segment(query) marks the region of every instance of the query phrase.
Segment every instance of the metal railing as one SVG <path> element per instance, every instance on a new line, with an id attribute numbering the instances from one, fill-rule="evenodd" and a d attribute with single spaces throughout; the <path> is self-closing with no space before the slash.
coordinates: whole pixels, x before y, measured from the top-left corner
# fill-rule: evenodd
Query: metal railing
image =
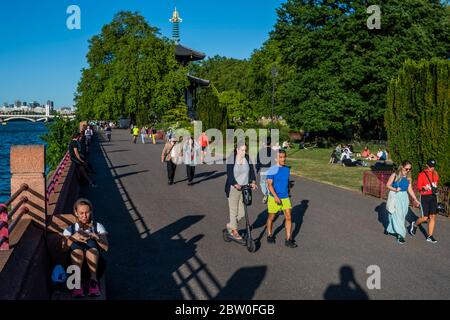
<path id="1" fill-rule="evenodd" d="M 7 209 L 11 207 L 12 202 L 14 202 L 23 192 L 28 190 L 30 187 L 26 184 L 22 184 L 20 188 L 4 203 L 0 205 L 0 251 L 5 251 L 10 249 L 9 242 L 9 236 L 12 232 L 24 214 L 28 213 L 29 211 L 28 207 L 22 206 L 28 202 L 28 198 L 25 196 L 21 197 L 18 203 L 10 210 Z M 12 218 L 18 211 L 18 214 L 12 222 Z"/>
<path id="2" fill-rule="evenodd" d="M 47 186 L 46 195 L 47 203 L 49 198 L 49 197 L 55 190 L 55 188 L 67 165 L 68 164 L 70 164 L 69 159 L 70 161 L 70 157 L 69 152 L 66 152 L 60 163 L 53 173 L 51 177 Z"/>
<path id="3" fill-rule="evenodd" d="M 383 171 L 368 171 L 364 172 L 363 177 L 363 193 L 371 195 L 379 198 L 386 199 L 389 191 L 386 186 L 388 180 L 390 176 L 394 171 Z M 444 205 L 445 209 L 444 216 L 450 216 L 450 188 L 445 186 L 438 186 L 438 201 Z M 413 182 L 413 189 L 416 195 L 419 196 L 419 191 L 417 187 L 417 180 Z"/>

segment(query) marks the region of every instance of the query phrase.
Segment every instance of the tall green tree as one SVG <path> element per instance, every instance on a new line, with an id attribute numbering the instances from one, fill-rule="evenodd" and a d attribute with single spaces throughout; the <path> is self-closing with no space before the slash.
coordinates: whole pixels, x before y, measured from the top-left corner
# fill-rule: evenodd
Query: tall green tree
<path id="1" fill-rule="evenodd" d="M 79 128 L 79 120 L 71 120 L 58 116 L 54 120 L 46 125 L 48 129 L 47 134 L 43 135 L 42 138 L 47 144 L 46 158 L 46 162 L 49 166 L 49 169 L 52 170 L 56 168 L 60 162 L 67 151 L 70 142 L 74 133 L 78 132 Z"/>
<path id="2" fill-rule="evenodd" d="M 247 80 L 248 69 L 250 65 L 249 61 L 223 57 L 217 55 L 202 61 L 191 65 L 191 72 L 197 76 L 203 78 L 210 80 L 215 86 L 219 93 L 224 91 L 233 90 L 244 92 L 247 88 L 248 85 Z"/>
<path id="3" fill-rule="evenodd" d="M 436 158 L 441 181 L 450 183 L 450 60 L 442 60 L 434 59 L 430 62 L 423 60 L 419 62 L 407 61 L 400 70 L 398 76 L 392 79 L 389 85 L 387 93 L 387 104 L 385 120 L 388 133 L 389 143 L 394 161 L 398 163 L 404 160 L 411 160 L 416 176 L 429 158 Z"/>
<path id="4" fill-rule="evenodd" d="M 222 106 L 227 109 L 228 121 L 228 125 L 235 126 L 240 126 L 247 122 L 255 119 L 255 115 L 253 111 L 252 106 L 250 102 L 244 94 L 239 91 L 234 90 L 222 91 L 224 92 L 219 93 L 219 101 Z"/>
<path id="5" fill-rule="evenodd" d="M 228 123 L 227 118 L 227 111 L 226 106 L 220 104 L 219 98 L 219 94 L 216 88 L 212 85 L 200 89 L 198 94 L 197 111 L 197 118 L 202 121 L 203 129 L 208 129 L 212 128 L 224 131 L 227 127 Z"/>
<path id="6" fill-rule="evenodd" d="M 290 124 L 307 130 L 331 133 L 340 133 L 349 128 L 354 136 L 375 135 L 370 129 L 383 127 L 383 118 L 386 102 L 386 92 L 388 80 L 393 77 L 406 59 L 429 59 L 433 57 L 446 58 L 450 49 L 450 12 L 447 5 L 440 1 L 424 0 L 288 0 L 277 10 L 278 20 L 269 38 L 276 44 L 285 72 L 289 77 L 278 90 L 277 95 L 281 101 L 281 111 Z M 381 6 L 381 29 L 369 30 L 366 24 L 369 15 L 366 11 L 368 6 L 373 4 Z"/>
<path id="7" fill-rule="evenodd" d="M 114 18 L 112 22 L 103 27 L 101 34 L 94 36 L 89 42 L 89 51 L 87 55 L 88 68 L 83 69 L 76 96 L 77 113 L 84 118 L 109 119 L 116 119 L 122 116 L 129 116 L 139 125 L 153 121 L 156 116 L 159 120 L 166 111 L 177 106 L 180 97 L 188 84 L 186 77 L 187 70 L 179 65 L 175 58 L 174 44 L 168 40 L 160 37 L 158 29 L 149 25 L 140 14 L 128 12 L 119 12 Z"/>

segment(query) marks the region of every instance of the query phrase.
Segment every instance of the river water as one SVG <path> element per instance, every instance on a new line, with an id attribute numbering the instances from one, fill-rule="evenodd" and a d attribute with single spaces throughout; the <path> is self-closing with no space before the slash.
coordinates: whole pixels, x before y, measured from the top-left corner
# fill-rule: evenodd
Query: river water
<path id="1" fill-rule="evenodd" d="M 0 125 L 0 203 L 1 203 L 8 199 L 10 195 L 10 149 L 11 145 L 45 144 L 41 137 L 48 131 L 44 123 L 40 122 L 35 123 L 28 121 L 12 121 L 7 123 L 7 125 Z"/>

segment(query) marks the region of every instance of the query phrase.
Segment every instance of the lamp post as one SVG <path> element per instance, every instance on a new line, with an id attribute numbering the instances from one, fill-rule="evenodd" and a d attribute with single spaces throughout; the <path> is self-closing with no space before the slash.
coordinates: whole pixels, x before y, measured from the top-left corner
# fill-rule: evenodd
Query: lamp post
<path id="1" fill-rule="evenodd" d="M 277 65 L 273 65 L 271 70 L 272 82 L 272 114 L 271 119 L 272 117 L 272 124 L 274 121 L 274 102 L 275 96 L 274 98 L 275 92 L 275 80 L 278 75 L 278 70 L 276 66 Z"/>

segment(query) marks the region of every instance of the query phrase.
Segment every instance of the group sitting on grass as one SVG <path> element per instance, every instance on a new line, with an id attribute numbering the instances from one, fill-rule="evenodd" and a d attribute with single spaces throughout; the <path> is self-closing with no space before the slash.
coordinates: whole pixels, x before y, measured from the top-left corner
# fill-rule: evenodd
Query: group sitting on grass
<path id="1" fill-rule="evenodd" d="M 365 147 L 362 152 L 356 154 L 356 158 L 362 158 L 360 159 L 355 159 L 352 145 L 345 145 L 339 144 L 333 151 L 330 157 L 329 164 L 341 164 L 346 167 L 361 166 L 368 166 L 368 163 L 365 161 L 381 161 L 385 162 L 388 158 L 388 153 L 387 149 L 383 150 L 380 147 L 376 155 L 370 152 L 370 150 L 368 146 Z"/>

